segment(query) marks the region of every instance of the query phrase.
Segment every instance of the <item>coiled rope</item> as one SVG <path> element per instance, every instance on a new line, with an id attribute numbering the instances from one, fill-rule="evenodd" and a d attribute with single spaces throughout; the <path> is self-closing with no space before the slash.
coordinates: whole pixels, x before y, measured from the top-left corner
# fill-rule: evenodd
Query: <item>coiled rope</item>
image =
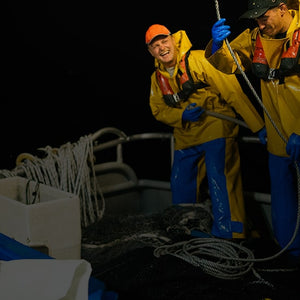
<path id="1" fill-rule="evenodd" d="M 213 238 L 197 238 L 187 241 L 179 242 L 172 245 L 166 245 L 159 247 L 154 250 L 154 256 L 159 257 L 159 256 L 169 254 L 182 259 L 193 265 L 201 268 L 205 272 L 215 277 L 223 279 L 236 279 L 246 274 L 252 269 L 253 263 L 252 261 L 254 257 L 252 252 L 248 249 L 236 243 L 230 241 Z M 244 257 L 245 259 L 241 261 L 240 256 Z"/>
<path id="2" fill-rule="evenodd" d="M 48 185 L 64 191 L 72 193 L 78 196 L 80 200 L 81 216 L 81 224 L 85 227 L 93 223 L 102 218 L 104 212 L 105 204 L 103 195 L 97 184 L 94 168 L 93 143 L 92 135 L 80 137 L 79 142 L 73 143 L 67 143 L 58 148 L 54 148 L 47 146 L 44 148 L 39 148 L 46 156 L 41 158 L 31 155 L 22 155 L 25 159 L 12 170 L 0 170 L 0 174 L 5 177 L 17 176 L 25 174 L 25 177 L 36 182 Z M 99 193 L 101 197 L 101 204 L 98 198 Z"/>

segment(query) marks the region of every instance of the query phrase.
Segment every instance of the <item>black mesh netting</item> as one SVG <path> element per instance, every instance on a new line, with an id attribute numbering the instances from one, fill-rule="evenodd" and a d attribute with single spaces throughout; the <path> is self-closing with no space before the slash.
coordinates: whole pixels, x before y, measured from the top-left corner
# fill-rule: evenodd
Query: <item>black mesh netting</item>
<path id="1" fill-rule="evenodd" d="M 172 255 L 154 256 L 154 250 L 161 245 L 170 245 L 183 241 L 190 241 L 194 239 L 191 235 L 191 230 L 195 229 L 204 232 L 209 232 L 212 220 L 209 208 L 205 205 L 196 207 L 182 207 L 172 206 L 159 214 L 128 216 L 104 215 L 99 222 L 83 229 L 82 236 L 82 258 L 90 262 L 92 266 L 92 275 L 105 283 L 107 289 L 117 292 L 120 300 L 125 299 L 159 300 L 168 299 L 200 299 L 259 300 L 263 299 L 294 300 L 300 299 L 299 270 L 292 268 L 279 271 L 280 261 L 261 263 L 254 269 L 260 274 L 258 278 L 252 271 L 235 280 L 225 280 L 207 274 L 200 268 Z M 263 257 L 277 250 L 272 240 L 258 240 L 249 241 L 248 246 L 257 255 Z M 271 267 L 271 271 L 266 270 Z"/>
<path id="2" fill-rule="evenodd" d="M 196 229 L 205 232 L 210 232 L 212 220 L 209 205 L 207 203 L 200 206 L 183 207 L 181 206 L 171 206 L 159 214 L 145 215 L 128 215 L 124 216 L 116 215 L 106 215 L 97 223 L 83 229 L 82 238 L 84 256 L 90 261 L 94 261 L 98 264 L 103 264 L 131 250 L 148 246 L 154 247 L 163 245 L 167 243 L 171 244 L 177 241 L 186 239 L 190 237 L 190 231 Z"/>

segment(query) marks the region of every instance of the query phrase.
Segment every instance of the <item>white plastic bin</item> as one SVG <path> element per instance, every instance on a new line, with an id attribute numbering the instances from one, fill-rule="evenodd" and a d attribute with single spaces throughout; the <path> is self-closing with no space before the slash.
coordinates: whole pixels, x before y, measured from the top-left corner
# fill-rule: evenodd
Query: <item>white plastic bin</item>
<path id="1" fill-rule="evenodd" d="M 81 234 L 80 211 L 80 201 L 78 196 L 43 184 L 39 184 L 35 182 L 22 177 L 18 176 L 0 179 L 0 232 L 30 247 L 36 248 L 47 249 L 46 254 L 58 259 L 80 259 L 81 255 Z"/>

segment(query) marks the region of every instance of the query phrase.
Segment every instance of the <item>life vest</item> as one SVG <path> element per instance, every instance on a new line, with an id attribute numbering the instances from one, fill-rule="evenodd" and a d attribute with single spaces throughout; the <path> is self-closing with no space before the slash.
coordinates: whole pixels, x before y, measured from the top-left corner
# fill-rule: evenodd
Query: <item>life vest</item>
<path id="1" fill-rule="evenodd" d="M 255 49 L 252 64 L 252 70 L 255 75 L 260 78 L 264 80 L 280 79 L 281 83 L 284 81 L 284 77 L 300 73 L 300 67 L 299 63 L 300 53 L 300 29 L 297 29 L 294 33 L 292 38 L 291 45 L 282 53 L 280 65 L 278 69 L 273 69 L 269 67 L 263 48 L 259 34 L 257 35 Z"/>
<path id="2" fill-rule="evenodd" d="M 209 85 L 201 81 L 194 84 L 194 81 L 190 73 L 188 61 L 188 57 L 191 51 L 188 51 L 183 57 L 179 63 L 179 64 L 184 71 L 183 72 L 178 68 L 178 72 L 180 76 L 179 81 L 183 89 L 177 93 L 174 93 L 169 83 L 168 78 L 161 74 L 157 68 L 156 74 L 159 85 L 162 92 L 165 103 L 169 106 L 174 107 L 178 107 L 179 103 L 187 101 L 190 95 L 200 89 L 205 87 Z"/>

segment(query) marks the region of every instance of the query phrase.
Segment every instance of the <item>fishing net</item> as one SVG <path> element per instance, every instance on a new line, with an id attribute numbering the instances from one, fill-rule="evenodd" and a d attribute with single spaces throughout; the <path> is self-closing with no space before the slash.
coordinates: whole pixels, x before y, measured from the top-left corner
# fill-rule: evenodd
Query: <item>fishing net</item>
<path id="1" fill-rule="evenodd" d="M 160 213 L 149 215 L 104 215 L 100 221 L 82 230 L 82 257 L 90 262 L 92 266 L 92 275 L 105 283 L 107 289 L 115 291 L 119 294 L 120 299 L 168 300 L 203 299 L 253 300 L 269 298 L 273 300 L 290 299 L 296 300 L 300 292 L 298 283 L 299 270 L 292 270 L 285 272 L 262 272 L 258 274 L 253 268 L 253 272 L 246 272 L 241 276 L 237 276 L 230 280 L 224 280 L 206 272 L 203 268 L 195 265 L 169 251 L 168 255 L 155 255 L 156 251 L 161 248 L 182 244 L 191 244 L 199 239 L 191 236 L 192 230 L 198 230 L 205 233 L 210 232 L 212 221 L 209 199 L 198 206 L 170 206 Z M 259 256 L 266 256 L 275 251 L 273 241 L 266 241 L 256 240 L 246 246 L 251 249 Z M 222 241 L 219 240 L 218 248 L 222 248 Z M 273 263 L 268 263 L 269 268 Z M 228 265 L 229 271 L 232 266 Z"/>
<path id="2" fill-rule="evenodd" d="M 205 232 L 210 232 L 212 221 L 209 200 L 204 203 L 197 205 L 182 207 L 184 206 L 171 206 L 160 213 L 148 215 L 130 215 L 120 216 L 105 214 L 100 221 L 83 229 L 82 234 L 82 256 L 97 265 L 102 265 L 121 255 L 123 255 L 134 249 L 146 247 L 157 247 L 191 237 L 191 231 L 196 229 Z"/>

